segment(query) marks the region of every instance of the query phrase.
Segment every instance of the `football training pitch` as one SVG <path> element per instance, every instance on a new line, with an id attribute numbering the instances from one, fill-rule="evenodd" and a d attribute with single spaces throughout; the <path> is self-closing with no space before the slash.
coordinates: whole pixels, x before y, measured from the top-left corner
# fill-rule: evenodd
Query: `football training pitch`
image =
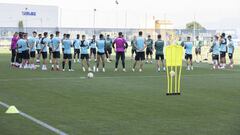
<path id="1" fill-rule="evenodd" d="M 76 72 L 54 72 L 50 71 L 43 72 L 38 69 L 35 71 L 16 69 L 10 69 L 9 64 L 10 54 L 0 54 L 0 101 L 10 105 L 15 105 L 19 110 L 68 134 L 73 135 L 240 135 L 240 86 L 239 82 L 240 78 L 240 67 L 236 66 L 232 69 L 220 70 L 212 71 L 210 64 L 194 64 L 195 67 L 193 71 L 186 71 L 184 66 L 183 70 L 181 86 L 182 95 L 178 96 L 166 96 L 167 88 L 167 81 L 165 72 L 156 73 L 155 64 L 144 64 L 144 72 L 130 72 L 131 59 L 126 62 L 127 71 L 125 74 L 120 68 L 118 72 L 113 72 L 114 68 L 114 62 L 106 64 L 106 73 L 99 72 L 94 74 L 96 76 L 92 79 L 85 79 L 87 72 L 80 71 L 80 64 L 74 64 L 73 68 Z M 42 126 L 19 114 L 5 114 L 6 108 L 0 104 L 0 135 L 44 135 L 57 134 Z"/>

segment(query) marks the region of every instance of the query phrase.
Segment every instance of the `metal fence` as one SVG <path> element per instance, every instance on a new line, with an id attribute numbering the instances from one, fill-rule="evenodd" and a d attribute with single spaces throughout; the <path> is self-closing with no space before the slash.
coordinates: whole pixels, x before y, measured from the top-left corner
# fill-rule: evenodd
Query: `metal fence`
<path id="1" fill-rule="evenodd" d="M 61 32 L 62 33 L 67 33 L 71 34 L 71 38 L 75 38 L 76 34 L 85 34 L 88 38 L 92 37 L 93 33 L 97 35 L 101 33 L 105 35 L 109 34 L 112 37 L 116 37 L 118 32 L 123 32 L 123 33 L 127 39 L 128 40 L 132 39 L 133 36 L 138 34 L 139 31 L 143 31 L 145 38 L 147 35 L 151 35 L 153 39 L 156 39 L 156 35 L 158 34 L 162 34 L 162 37 L 167 41 L 170 36 L 174 39 L 178 38 L 180 36 L 184 38 L 184 37 L 189 36 L 194 36 L 192 30 L 180 29 L 134 29 L 114 28 L 94 28 L 96 29 L 90 28 L 61 28 L 35 27 L 27 27 L 29 28 L 24 28 L 24 32 L 31 33 L 36 30 L 38 33 L 49 32 L 47 33 L 52 33 L 54 34 L 57 30 Z M 2 42 L 11 40 L 13 33 L 21 31 L 19 28 L 15 27 L 0 27 L 0 46 L 7 45 Z M 195 33 L 196 37 L 197 35 L 200 36 L 203 40 L 208 39 L 214 35 L 215 33 L 216 35 L 216 30 L 196 30 Z"/>

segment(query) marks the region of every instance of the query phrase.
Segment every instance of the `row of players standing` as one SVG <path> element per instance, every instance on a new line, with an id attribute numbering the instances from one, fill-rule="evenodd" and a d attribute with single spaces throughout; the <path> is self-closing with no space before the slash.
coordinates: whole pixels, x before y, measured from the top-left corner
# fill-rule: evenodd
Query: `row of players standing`
<path id="1" fill-rule="evenodd" d="M 216 35 L 214 37 L 212 45 L 209 51 L 211 54 L 212 52 L 213 68 L 214 69 L 224 69 L 228 66 L 231 68 L 233 68 L 234 63 L 233 58 L 235 49 L 233 40 L 231 35 L 228 35 L 226 39 L 226 33 L 222 33 L 220 36 Z M 230 63 L 227 65 L 226 60 L 226 59 L 227 53 L 229 58 Z"/>
<path id="2" fill-rule="evenodd" d="M 128 43 L 124 38 L 122 32 L 119 32 L 118 37 L 112 41 L 108 35 L 106 40 L 102 34 L 99 35 L 99 39 L 97 41 L 95 36 L 93 36 L 93 39 L 88 42 L 85 35 L 82 35 L 82 40 L 80 40 L 80 35 L 77 35 L 77 38 L 72 42 L 70 39 L 70 34 L 64 34 L 62 39 L 59 37 L 60 33 L 58 30 L 55 35 L 51 34 L 49 39 L 48 37 L 48 33 L 44 32 L 42 38 L 40 33 L 37 38 L 37 32 L 34 31 L 30 38 L 27 33 L 19 33 L 19 38 L 16 42 L 15 49 L 13 43 L 11 48 L 12 52 L 12 64 L 13 64 L 20 68 L 25 68 L 36 69 L 34 62 L 35 58 L 37 58 L 36 62 L 39 63 L 40 61 L 40 56 L 42 56 L 43 61 L 42 66 L 42 70 L 47 70 L 47 66 L 48 48 L 49 46 L 49 57 L 52 61 L 52 70 L 59 70 L 60 50 L 60 44 L 62 44 L 63 59 L 62 64 L 62 70 L 65 71 L 65 64 L 68 60 L 69 71 L 73 71 L 72 66 L 72 57 L 71 48 L 74 47 L 74 59 L 76 56 L 81 59 L 82 67 L 83 71 L 85 71 L 86 66 L 90 72 L 91 70 L 89 60 L 89 55 L 88 50 L 91 49 L 90 54 L 93 54 L 96 62 L 96 70 L 95 65 L 93 66 L 94 70 L 98 71 L 99 63 L 102 62 L 103 72 L 105 72 L 105 54 L 107 57 L 107 61 L 110 61 L 110 56 L 112 52 L 112 47 L 116 54 L 115 71 L 119 70 L 118 69 L 118 63 L 121 58 L 122 63 L 123 71 L 126 72 L 125 65 L 125 53 L 128 47 Z M 138 61 L 141 61 L 140 67 L 139 71 L 141 72 L 143 68 L 143 62 L 145 59 L 145 55 L 144 51 L 146 47 L 145 44 L 145 39 L 142 37 L 143 33 L 139 31 L 139 36 L 134 44 L 136 54 L 135 59 L 136 61 L 133 66 L 135 68 L 131 69 L 134 71 Z M 160 49 L 162 51 L 165 42 L 161 41 L 162 43 Z M 14 61 L 15 53 L 17 58 L 15 64 Z M 163 59 L 163 54 L 158 56 L 158 60 L 160 56 Z M 35 55 L 37 51 L 37 56 Z M 79 55 L 81 51 L 81 56 Z M 161 38 L 161 35 L 158 36 Z M 84 66 L 84 62 L 86 63 Z"/>
<path id="3" fill-rule="evenodd" d="M 14 37 L 12 43 L 17 42 L 17 49 L 13 49 L 13 43 L 12 46 L 12 63 L 14 62 L 14 58 L 15 50 L 17 50 L 17 66 L 27 68 L 35 69 L 34 61 L 35 55 L 36 50 L 37 52 L 37 63 L 41 62 L 39 59 L 41 54 L 43 59 L 42 70 L 47 70 L 46 66 L 47 52 L 49 46 L 49 54 L 50 64 L 52 61 L 52 70 L 59 70 L 60 48 L 60 43 L 62 43 L 63 60 L 62 65 L 63 70 L 65 70 L 65 63 L 68 58 L 69 71 L 73 71 L 71 67 L 72 63 L 71 62 L 72 56 L 71 51 L 71 47 L 74 47 L 74 62 L 76 62 L 76 57 L 78 62 L 80 62 L 79 57 L 83 62 L 84 58 L 89 71 L 91 70 L 89 63 L 89 57 L 88 50 L 90 47 L 90 58 L 92 54 L 96 62 L 97 71 L 98 71 L 99 63 L 101 60 L 103 65 L 103 70 L 105 73 L 105 67 L 104 58 L 105 54 L 109 63 L 111 61 L 110 57 L 112 52 L 112 46 L 116 54 L 115 72 L 117 71 L 118 63 L 120 57 L 122 61 L 123 71 L 126 71 L 125 66 L 125 52 L 128 46 L 128 45 L 121 32 L 120 32 L 118 37 L 114 41 L 110 38 L 108 34 L 106 40 L 101 34 L 97 41 L 95 34 L 89 43 L 84 35 L 82 35 L 82 40 L 80 40 L 80 35 L 78 34 L 75 40 L 71 42 L 69 34 L 64 34 L 62 40 L 59 36 L 60 32 L 57 31 L 55 36 L 55 38 L 53 34 L 50 35 L 50 39 L 48 39 L 48 33 L 45 32 L 43 38 L 40 33 L 37 38 L 37 32 L 33 32 L 33 36 L 28 38 L 28 35 L 25 33 L 20 33 L 19 36 L 21 40 L 17 41 Z M 157 50 L 156 51 L 157 71 L 160 71 L 160 58 L 163 66 L 163 70 L 165 70 L 164 61 L 164 55 L 163 50 L 164 46 L 164 42 L 161 38 L 161 35 L 157 35 L 159 36 L 155 44 L 149 35 L 146 41 L 142 36 L 143 32 L 139 32 L 139 36 L 134 38 L 131 42 L 132 50 L 132 58 L 134 53 L 136 53 L 135 59 L 136 61 L 133 66 L 133 71 L 135 71 L 135 68 L 138 61 L 140 61 L 140 67 L 139 71 L 142 71 L 143 67 L 143 62 L 141 62 L 145 60 L 145 55 L 144 51 L 146 47 L 147 62 L 148 64 L 148 57 L 150 54 L 152 64 L 152 59 L 153 49 Z M 227 40 L 224 33 L 220 37 L 216 36 L 210 51 L 213 55 L 214 68 L 224 68 L 226 64 L 224 66 L 224 58 L 226 55 L 227 49 L 230 60 L 230 66 L 233 67 L 233 62 L 232 55 L 233 57 L 234 47 L 230 36 L 228 36 L 228 46 L 227 44 Z M 187 61 L 187 70 L 193 69 L 192 62 L 192 50 L 193 44 L 189 36 L 185 42 L 180 40 L 175 44 L 181 45 L 185 47 L 185 57 Z M 198 37 L 196 37 L 196 42 L 195 50 L 197 57 L 201 52 L 201 43 Z M 85 68 L 82 61 L 83 72 Z M 219 61 L 219 54 L 221 59 L 219 63 Z M 22 63 L 19 59 L 23 59 Z M 93 66 L 94 70 L 95 72 L 95 66 Z M 81 57 L 79 56 L 81 51 Z M 225 60 L 226 63 L 226 57 Z"/>
<path id="4" fill-rule="evenodd" d="M 107 60 L 110 61 L 112 41 L 108 35 L 105 40 L 102 34 L 97 42 L 94 35 L 92 41 L 88 42 L 85 35 L 82 35 L 82 40 L 80 40 L 80 35 L 78 34 L 76 39 L 72 42 L 70 39 L 70 34 L 64 34 L 62 39 L 59 37 L 60 33 L 58 30 L 55 35 L 51 34 L 49 39 L 48 37 L 48 33 L 44 32 L 42 38 L 42 34 L 38 34 L 38 38 L 35 30 L 30 38 L 27 33 L 15 33 L 12 42 L 11 49 L 12 53 L 11 64 L 14 66 L 21 68 L 25 68 L 36 69 L 34 62 L 35 58 L 37 58 L 36 61 L 37 64 L 40 64 L 40 57 L 42 56 L 43 61 L 42 66 L 42 70 L 47 70 L 47 65 L 46 67 L 47 62 L 48 52 L 49 54 L 50 63 L 52 63 L 52 70 L 59 70 L 60 49 L 63 53 L 63 59 L 62 66 L 64 71 L 65 67 L 65 63 L 68 58 L 69 71 L 73 71 L 71 67 L 72 63 L 71 62 L 72 56 L 71 52 L 71 48 L 74 47 L 74 63 L 76 60 L 80 63 L 80 57 L 82 60 L 86 59 L 86 63 L 90 71 L 88 49 L 91 49 L 91 55 L 93 55 L 98 67 L 100 61 L 97 61 L 96 53 L 96 48 L 98 48 L 98 55 L 104 55 L 106 51 Z M 103 64 L 104 64 L 103 56 L 98 58 L 102 58 Z M 85 72 L 85 68 L 82 62 L 83 69 Z M 62 44 L 62 49 L 60 45 L 60 44 Z M 81 51 L 81 57 L 79 56 Z M 49 52 L 48 50 L 49 47 Z M 37 51 L 37 56 L 36 54 Z"/>
<path id="5" fill-rule="evenodd" d="M 212 53 L 212 59 L 213 69 L 224 69 L 228 66 L 228 67 L 233 68 L 234 63 L 233 61 L 233 57 L 235 48 L 234 47 L 234 43 L 231 35 L 228 35 L 227 38 L 225 33 L 220 34 L 222 35 L 215 35 L 215 36 L 211 38 L 210 48 L 208 52 L 206 53 Z M 193 51 L 193 47 L 195 47 L 196 62 L 198 63 L 202 61 L 201 48 L 204 46 L 203 41 L 200 41 L 198 36 L 197 35 L 195 41 L 191 41 L 191 37 L 187 37 L 187 41 L 183 41 L 182 42 L 181 37 L 178 42 L 174 43 L 175 44 L 183 46 L 185 49 L 185 59 L 187 62 L 187 70 L 193 70 L 193 63 L 192 59 L 193 59 L 192 53 Z M 226 59 L 227 53 L 229 58 L 230 63 L 227 65 L 226 60 Z"/>

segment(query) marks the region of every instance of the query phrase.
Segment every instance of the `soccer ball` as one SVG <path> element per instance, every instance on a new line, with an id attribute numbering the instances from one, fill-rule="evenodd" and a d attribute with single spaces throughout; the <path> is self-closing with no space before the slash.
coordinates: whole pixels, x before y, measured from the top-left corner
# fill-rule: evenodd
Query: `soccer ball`
<path id="1" fill-rule="evenodd" d="M 93 78 L 94 76 L 95 75 L 91 72 L 90 71 L 87 75 L 88 78 Z"/>
<path id="2" fill-rule="evenodd" d="M 176 76 L 175 75 L 175 72 L 174 71 L 170 71 L 171 78 L 172 77 Z"/>

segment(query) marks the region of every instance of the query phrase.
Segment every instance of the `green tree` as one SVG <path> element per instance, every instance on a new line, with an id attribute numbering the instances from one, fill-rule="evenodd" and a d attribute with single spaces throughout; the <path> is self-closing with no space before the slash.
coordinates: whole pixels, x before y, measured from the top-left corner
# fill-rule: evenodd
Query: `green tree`
<path id="1" fill-rule="evenodd" d="M 23 32 L 24 31 L 24 27 L 23 22 L 21 19 L 18 23 L 19 32 Z"/>
<path id="2" fill-rule="evenodd" d="M 195 25 L 195 29 L 198 30 L 205 30 L 205 27 L 204 27 L 199 23 L 195 21 L 191 22 L 186 24 L 186 29 L 193 30 L 194 29 L 194 25 Z"/>

